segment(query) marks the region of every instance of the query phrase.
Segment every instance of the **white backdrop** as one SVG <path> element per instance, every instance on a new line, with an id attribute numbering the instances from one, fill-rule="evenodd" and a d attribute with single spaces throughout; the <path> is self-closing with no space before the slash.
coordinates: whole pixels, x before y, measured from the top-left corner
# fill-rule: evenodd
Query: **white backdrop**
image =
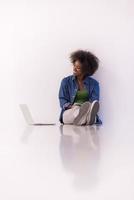
<path id="1" fill-rule="evenodd" d="M 28 104 L 33 116 L 37 120 L 51 120 L 58 121 L 60 109 L 58 98 L 58 92 L 61 79 L 66 76 L 72 73 L 72 66 L 69 59 L 70 53 L 78 49 L 89 50 L 96 54 L 100 60 L 100 68 L 93 77 L 97 79 L 100 83 L 100 101 L 101 107 L 99 113 L 100 117 L 103 121 L 103 124 L 118 124 L 133 121 L 133 114 L 134 108 L 133 104 L 134 96 L 133 91 L 134 85 L 133 71 L 134 61 L 133 57 L 134 47 L 134 41 L 133 37 L 134 33 L 134 15 L 133 17 L 134 3 L 132 0 L 78 0 L 70 1 L 61 0 L 53 1 L 29 0 L 15 1 L 0 0 L 0 90 L 1 96 L 0 113 L 0 119 L 3 124 L 13 122 L 22 124 L 25 123 L 19 109 L 19 104 L 24 103 Z"/>

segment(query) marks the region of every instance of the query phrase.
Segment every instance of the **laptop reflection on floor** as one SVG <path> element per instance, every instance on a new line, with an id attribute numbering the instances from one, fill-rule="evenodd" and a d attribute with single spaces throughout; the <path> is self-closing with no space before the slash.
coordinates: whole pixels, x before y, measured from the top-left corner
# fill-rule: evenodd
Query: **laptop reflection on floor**
<path id="1" fill-rule="evenodd" d="M 25 120 L 28 125 L 42 126 L 45 125 L 43 126 L 48 125 L 57 125 L 54 123 L 46 123 L 42 122 L 44 123 L 40 122 L 34 122 L 34 121 L 28 107 L 26 104 L 21 104 L 19 105 L 25 119 Z"/>

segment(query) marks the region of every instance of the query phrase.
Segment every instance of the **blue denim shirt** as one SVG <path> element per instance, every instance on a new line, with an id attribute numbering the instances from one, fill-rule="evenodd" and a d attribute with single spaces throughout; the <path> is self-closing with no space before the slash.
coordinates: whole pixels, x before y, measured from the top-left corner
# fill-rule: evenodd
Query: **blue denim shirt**
<path id="1" fill-rule="evenodd" d="M 61 109 L 60 118 L 59 116 L 59 121 L 64 124 L 63 119 L 63 114 L 66 109 L 68 109 L 68 106 L 73 104 L 76 94 L 78 90 L 78 85 L 76 81 L 76 77 L 74 75 L 70 75 L 70 76 L 65 77 L 62 79 L 59 91 L 59 100 Z M 99 102 L 99 95 L 100 91 L 99 86 L 99 82 L 93 78 L 89 76 L 88 76 L 84 79 L 83 83 L 89 94 L 89 102 L 91 102 L 95 100 L 98 100 Z M 94 124 L 102 124 L 102 122 L 97 113 L 96 118 L 96 120 Z"/>

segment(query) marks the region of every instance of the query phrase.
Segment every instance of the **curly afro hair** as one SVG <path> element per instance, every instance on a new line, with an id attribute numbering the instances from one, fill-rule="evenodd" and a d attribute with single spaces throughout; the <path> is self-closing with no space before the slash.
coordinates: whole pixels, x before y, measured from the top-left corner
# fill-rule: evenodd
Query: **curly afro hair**
<path id="1" fill-rule="evenodd" d="M 71 63 L 73 63 L 74 64 L 76 60 L 80 62 L 82 66 L 82 72 L 84 75 L 85 76 L 91 76 L 98 70 L 99 64 L 99 59 L 92 53 L 88 51 L 80 50 L 76 50 L 78 51 L 75 51 L 71 53 L 69 59 L 70 57 Z"/>

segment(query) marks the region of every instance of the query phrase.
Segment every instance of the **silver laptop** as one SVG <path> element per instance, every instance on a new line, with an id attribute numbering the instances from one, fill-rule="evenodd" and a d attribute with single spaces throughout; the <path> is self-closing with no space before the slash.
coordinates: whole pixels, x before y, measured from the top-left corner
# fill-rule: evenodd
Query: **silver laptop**
<path id="1" fill-rule="evenodd" d="M 40 122 L 36 123 L 35 123 L 29 110 L 28 106 L 25 104 L 21 104 L 19 105 L 24 117 L 27 124 L 32 125 L 40 126 L 43 125 L 55 125 L 55 123 L 38 123 Z"/>

